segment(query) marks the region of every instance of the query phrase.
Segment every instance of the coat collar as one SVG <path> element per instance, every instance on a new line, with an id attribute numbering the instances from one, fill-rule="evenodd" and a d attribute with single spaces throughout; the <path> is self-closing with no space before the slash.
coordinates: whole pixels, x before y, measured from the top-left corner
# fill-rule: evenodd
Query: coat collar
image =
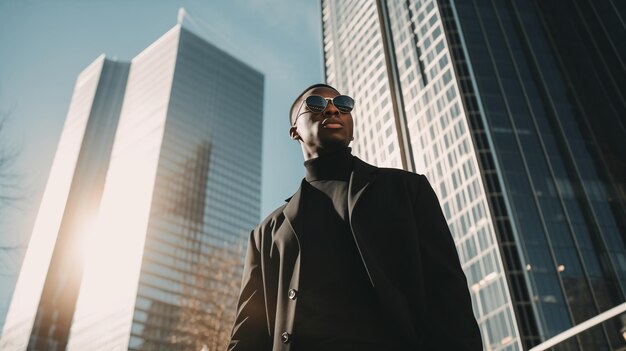
<path id="1" fill-rule="evenodd" d="M 375 181 L 378 168 L 363 161 L 355 156 L 354 159 L 353 169 L 350 178 L 348 196 L 348 210 L 350 221 L 352 220 L 352 213 L 366 189 Z M 302 205 L 301 196 L 305 180 L 303 179 L 299 188 L 293 196 L 285 200 L 288 202 L 286 206 L 283 210 L 285 217 L 289 222 L 296 236 L 300 229 L 301 222 L 299 218 L 300 209 Z"/>

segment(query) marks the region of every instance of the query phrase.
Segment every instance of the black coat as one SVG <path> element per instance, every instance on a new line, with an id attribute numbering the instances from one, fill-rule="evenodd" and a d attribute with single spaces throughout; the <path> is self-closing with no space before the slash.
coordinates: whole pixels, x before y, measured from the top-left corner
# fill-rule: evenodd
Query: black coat
<path id="1" fill-rule="evenodd" d="M 425 176 L 396 169 L 378 168 L 355 158 L 348 193 L 349 217 L 353 235 L 369 277 L 386 315 L 386 322 L 395 332 L 390 338 L 408 340 L 420 345 L 419 350 L 482 350 L 481 336 L 473 312 L 465 276 L 461 268 L 455 246 L 435 193 Z M 229 350 L 290 350 L 292 331 L 298 298 L 289 299 L 289 289 L 298 289 L 300 265 L 298 233 L 302 233 L 300 211 L 302 186 L 286 203 L 272 213 L 251 232 L 244 266 L 242 286 Z"/>

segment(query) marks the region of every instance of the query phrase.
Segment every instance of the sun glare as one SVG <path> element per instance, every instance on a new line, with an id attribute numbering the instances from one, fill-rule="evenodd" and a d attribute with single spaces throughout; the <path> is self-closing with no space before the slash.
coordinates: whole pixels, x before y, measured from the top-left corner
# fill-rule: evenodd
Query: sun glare
<path id="1" fill-rule="evenodd" d="M 80 345 L 97 340 L 106 343 L 104 339 L 115 340 L 115 344 L 125 347 L 130 328 L 145 240 L 158 158 L 158 148 L 137 147 L 130 150 L 122 150 L 112 159 L 98 216 L 87 224 L 89 231 L 84 243 L 85 268 L 70 337 L 69 347 L 79 349 Z M 150 136 L 157 144 L 161 137 L 157 131 Z"/>

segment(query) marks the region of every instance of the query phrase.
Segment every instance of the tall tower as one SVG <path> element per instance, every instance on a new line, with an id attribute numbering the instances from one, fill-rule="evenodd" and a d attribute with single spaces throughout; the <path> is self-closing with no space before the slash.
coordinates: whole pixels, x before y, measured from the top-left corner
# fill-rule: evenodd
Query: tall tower
<path id="1" fill-rule="evenodd" d="M 89 219 L 97 214 L 127 80 L 129 64 L 110 60 L 101 55 L 78 76 L 66 120 L 40 207 L 31 238 L 5 322 L 0 348 L 10 350 L 24 349 L 30 343 L 32 349 L 55 349 L 67 336 L 82 275 L 81 257 L 77 253 Z"/>
<path id="2" fill-rule="evenodd" d="M 204 289 L 214 289 L 219 283 L 217 276 L 224 273 L 201 263 L 216 253 L 231 252 L 259 221 L 263 87 L 263 75 L 178 24 L 128 63 L 123 83 L 116 90 L 124 98 L 119 107 L 105 164 L 90 158 L 90 162 L 105 167 L 96 211 L 87 216 L 73 215 L 82 225 L 66 245 L 72 248 L 64 253 L 83 274 L 74 285 L 68 282 L 67 270 L 57 270 L 54 259 L 60 244 L 65 240 L 48 225 L 35 225 L 34 239 L 38 229 L 52 238 L 45 242 L 32 240 L 8 315 L 0 345 L 4 349 L 97 350 L 171 348 L 180 332 L 181 307 L 199 292 L 193 282 L 200 274 L 210 282 Z M 37 324 L 45 310 L 40 307 L 57 284 L 72 292 L 72 311 L 61 309 L 53 315 L 68 321 L 64 324 Z M 66 165 L 55 161 L 46 193 L 60 191 L 56 181 L 68 183 Z M 44 284 L 24 298 L 24 289 L 33 285 L 33 275 L 25 273 L 30 266 L 37 266 Z M 60 204 L 45 207 L 46 195 L 37 221 L 56 219 Z M 29 253 L 42 246 L 52 253 L 52 261 Z M 62 151 L 71 115 L 71 109 L 57 154 L 66 158 L 67 151 Z M 53 179 L 57 167 L 65 172 Z M 94 172 L 89 167 L 83 166 L 84 172 Z M 72 145 L 82 153 L 84 148 Z"/>
<path id="3" fill-rule="evenodd" d="M 625 6 L 609 0 L 594 2 L 574 0 L 566 9 L 551 1 L 427 0 L 388 1 L 384 0 L 356 1 L 321 0 L 326 81 L 356 99 L 354 153 L 377 165 L 397 167 L 426 174 L 437 192 L 452 231 L 470 287 L 475 312 L 488 350 L 517 350 L 529 348 L 624 301 L 626 249 L 625 143 L 626 87 L 624 28 Z M 604 323 L 559 345 L 562 350 L 596 350 L 621 347 L 619 325 Z"/>

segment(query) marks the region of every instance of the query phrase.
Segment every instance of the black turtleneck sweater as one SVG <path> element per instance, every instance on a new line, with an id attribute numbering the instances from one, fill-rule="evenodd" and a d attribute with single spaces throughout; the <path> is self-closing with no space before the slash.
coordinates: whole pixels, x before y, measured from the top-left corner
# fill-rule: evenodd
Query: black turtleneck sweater
<path id="1" fill-rule="evenodd" d="M 347 197 L 348 185 L 352 171 L 353 157 L 351 154 L 351 148 L 347 147 L 336 152 L 305 161 L 304 165 L 306 169 L 306 181 L 325 194 L 332 201 L 335 210 L 342 220 L 347 221 L 348 217 L 348 208 Z"/>
<path id="2" fill-rule="evenodd" d="M 292 347 L 293 351 L 320 350 L 332 351 L 345 350 L 376 350 L 385 349 L 390 346 L 385 339 L 384 327 L 381 322 L 380 305 L 367 275 L 350 228 L 347 199 L 348 186 L 354 158 L 349 147 L 333 153 L 306 161 L 306 179 L 302 191 L 303 233 L 299 236 L 301 251 L 300 285 L 297 297 L 298 302 L 294 330 L 294 339 Z"/>

